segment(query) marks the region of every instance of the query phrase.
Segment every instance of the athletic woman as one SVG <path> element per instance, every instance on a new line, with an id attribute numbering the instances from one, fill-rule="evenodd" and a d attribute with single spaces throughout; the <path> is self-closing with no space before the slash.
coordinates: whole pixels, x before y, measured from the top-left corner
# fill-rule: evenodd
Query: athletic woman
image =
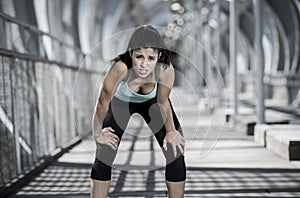
<path id="1" fill-rule="evenodd" d="M 111 168 L 117 152 L 118 147 L 131 115 L 138 112 L 146 122 L 156 138 L 166 159 L 165 179 L 170 198 L 183 198 L 186 175 L 186 168 L 184 158 L 184 147 L 185 143 L 180 125 L 172 107 L 169 97 L 174 81 L 174 68 L 170 62 L 169 51 L 165 49 L 162 38 L 157 30 L 152 25 L 146 25 L 140 27 L 135 30 L 131 37 L 126 51 L 114 59 L 111 67 L 103 81 L 95 108 L 93 119 L 93 134 L 97 145 L 96 158 L 91 173 L 91 197 L 96 198 L 107 197 L 109 190 L 111 179 Z"/>

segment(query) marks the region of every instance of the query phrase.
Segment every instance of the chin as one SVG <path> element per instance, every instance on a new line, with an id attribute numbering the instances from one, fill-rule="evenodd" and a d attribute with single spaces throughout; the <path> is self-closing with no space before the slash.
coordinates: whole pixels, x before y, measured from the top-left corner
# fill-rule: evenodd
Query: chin
<path id="1" fill-rule="evenodd" d="M 137 71 L 135 71 L 136 76 L 140 77 L 141 78 L 146 78 L 150 76 L 151 74 L 152 73 L 148 71 L 147 73 L 143 74 L 142 74 Z"/>
<path id="2" fill-rule="evenodd" d="M 145 78 L 149 77 L 150 74 L 144 74 L 146 75 L 138 74 L 136 75 L 141 78 Z"/>

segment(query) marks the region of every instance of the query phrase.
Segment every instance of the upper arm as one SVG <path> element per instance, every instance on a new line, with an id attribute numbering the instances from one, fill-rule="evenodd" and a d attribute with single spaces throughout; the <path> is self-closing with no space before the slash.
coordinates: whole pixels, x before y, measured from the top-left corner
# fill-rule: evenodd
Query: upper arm
<path id="1" fill-rule="evenodd" d="M 163 103 L 167 101 L 168 101 L 169 96 L 172 88 L 173 88 L 174 82 L 175 77 L 174 68 L 171 64 L 169 67 L 165 69 L 161 69 L 159 73 L 159 85 L 157 97 L 158 98 L 158 102 Z"/>
<path id="2" fill-rule="evenodd" d="M 109 71 L 105 76 L 100 91 L 98 98 L 98 102 L 102 102 L 103 100 L 108 101 L 110 101 L 112 98 L 114 94 L 116 88 L 120 81 L 125 78 L 125 77 L 127 73 L 127 68 L 126 64 L 120 61 L 118 61 L 113 64 Z"/>

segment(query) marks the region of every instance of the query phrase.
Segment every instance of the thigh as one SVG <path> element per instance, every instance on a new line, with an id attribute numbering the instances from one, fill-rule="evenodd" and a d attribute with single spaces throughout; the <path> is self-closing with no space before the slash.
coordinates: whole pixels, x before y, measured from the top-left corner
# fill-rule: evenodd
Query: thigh
<path id="1" fill-rule="evenodd" d="M 183 156 L 182 155 L 178 155 L 174 158 L 173 150 L 172 146 L 169 144 L 167 144 L 167 151 L 161 147 L 163 147 L 163 141 L 165 137 L 166 133 L 166 131 L 164 123 L 165 123 L 158 104 L 154 105 L 153 103 L 149 109 L 149 114 L 143 116 L 149 127 L 153 133 L 159 144 L 166 159 L 167 164 L 169 164 L 175 161 L 178 157 L 184 159 L 182 158 Z M 183 135 L 181 126 L 173 108 L 170 101 L 169 100 L 171 107 L 174 125 L 176 130 Z M 179 149 L 177 147 L 177 153 L 179 154 L 181 153 Z"/>
<path id="2" fill-rule="evenodd" d="M 114 97 L 109 106 L 109 107 L 108 111 L 104 119 L 102 128 L 109 127 L 114 128 L 114 132 L 119 138 L 121 142 L 121 140 L 130 118 L 130 113 L 128 103 L 119 100 L 115 98 Z M 96 158 L 99 160 L 103 161 L 104 163 L 111 164 L 113 161 L 115 157 L 116 153 L 117 152 L 109 147 L 109 146 L 96 142 L 97 149 L 96 152 Z"/>
<path id="3" fill-rule="evenodd" d="M 132 111 L 130 108 L 129 103 L 125 102 L 122 101 L 114 97 L 110 103 L 108 112 L 103 122 L 103 126 L 102 128 L 108 127 L 112 127 L 115 131 L 115 133 L 119 136 L 120 140 L 127 126 L 129 120 L 132 113 L 130 112 Z"/>
<path id="4" fill-rule="evenodd" d="M 184 155 L 180 154 L 179 148 L 177 151 L 178 155 L 174 157 L 172 148 L 170 144 L 167 145 L 167 151 L 162 148 L 164 139 L 166 134 L 165 124 L 165 120 L 162 115 L 159 106 L 156 101 L 152 101 L 145 106 L 143 111 L 140 113 L 143 117 L 154 134 L 159 144 L 166 159 L 166 169 L 165 176 L 167 181 L 175 182 L 184 181 L 186 177 L 186 168 L 185 164 Z M 170 100 L 169 100 L 172 112 L 173 119 L 174 125 L 176 130 L 183 135 L 182 129 L 178 119 L 175 112 L 173 108 Z"/>
<path id="5" fill-rule="evenodd" d="M 166 133 L 165 124 L 165 119 L 162 115 L 160 106 L 155 99 L 151 101 L 149 101 L 147 105 L 143 108 L 144 110 L 140 113 L 144 119 L 155 136 L 158 142 L 161 147 L 163 146 L 163 141 L 165 137 Z M 175 128 L 178 131 L 183 135 L 182 129 L 178 119 L 172 105 L 170 100 L 169 100 L 172 112 L 172 115 Z"/>

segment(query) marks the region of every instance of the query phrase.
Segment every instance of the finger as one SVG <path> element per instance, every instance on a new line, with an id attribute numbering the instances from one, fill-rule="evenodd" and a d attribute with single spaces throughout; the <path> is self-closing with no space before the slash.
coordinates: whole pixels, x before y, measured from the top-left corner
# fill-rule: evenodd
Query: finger
<path id="1" fill-rule="evenodd" d="M 106 142 L 105 144 L 114 150 L 118 149 L 117 148 L 115 145 L 110 142 Z"/>
<path id="2" fill-rule="evenodd" d="M 109 127 L 106 128 L 111 132 L 115 132 L 113 128 Z"/>
<path id="3" fill-rule="evenodd" d="M 172 145 L 174 156 L 175 158 L 177 156 L 177 152 L 176 145 Z"/>
<path id="4" fill-rule="evenodd" d="M 117 143 L 116 139 L 110 138 L 108 141 L 113 144 L 116 145 Z"/>
<path id="5" fill-rule="evenodd" d="M 102 129 L 102 132 L 105 134 L 109 134 L 110 132 L 111 131 L 107 128 L 103 128 L 105 129 Z"/>
<path id="6" fill-rule="evenodd" d="M 102 129 L 103 132 L 108 133 L 112 131 L 113 132 L 111 127 L 106 127 Z"/>
<path id="7" fill-rule="evenodd" d="M 165 139 L 163 142 L 163 147 L 165 150 L 166 152 L 167 150 L 167 141 Z"/>
<path id="8" fill-rule="evenodd" d="M 112 142 L 113 141 L 117 143 L 119 143 L 119 139 L 115 137 L 111 137 L 109 138 Z"/>
<path id="9" fill-rule="evenodd" d="M 182 155 L 183 153 L 184 155 L 184 150 L 182 146 L 180 144 L 178 147 Z"/>
<path id="10" fill-rule="evenodd" d="M 112 145 L 114 150 L 117 150 L 118 146 L 118 143 L 114 144 L 116 143 L 111 142 Z"/>
<path id="11" fill-rule="evenodd" d="M 185 141 L 184 140 L 179 143 L 183 146 L 185 146 Z"/>
<path id="12" fill-rule="evenodd" d="M 109 140 L 116 146 L 118 146 L 119 141 L 115 139 L 114 139 Z"/>
<path id="13" fill-rule="evenodd" d="M 115 134 L 111 132 L 109 134 L 109 138 L 112 139 L 117 139 L 115 140 L 119 141 L 119 137 Z"/>

